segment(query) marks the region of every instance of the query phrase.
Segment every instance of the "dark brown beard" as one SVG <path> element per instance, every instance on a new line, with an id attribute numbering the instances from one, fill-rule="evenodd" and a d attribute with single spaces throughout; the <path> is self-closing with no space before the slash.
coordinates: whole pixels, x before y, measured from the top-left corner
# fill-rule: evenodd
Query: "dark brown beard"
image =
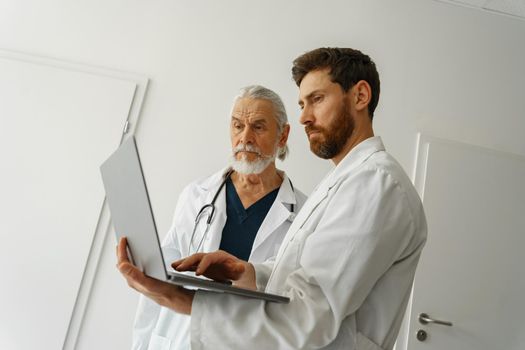
<path id="1" fill-rule="evenodd" d="M 310 141 L 310 150 L 319 157 L 325 159 L 332 159 L 340 153 L 346 144 L 354 129 L 354 123 L 352 118 L 346 107 L 346 103 L 344 103 L 338 116 L 328 127 L 324 128 L 308 126 L 304 127 L 307 134 L 312 131 L 319 131 L 325 138 L 324 142 Z"/>

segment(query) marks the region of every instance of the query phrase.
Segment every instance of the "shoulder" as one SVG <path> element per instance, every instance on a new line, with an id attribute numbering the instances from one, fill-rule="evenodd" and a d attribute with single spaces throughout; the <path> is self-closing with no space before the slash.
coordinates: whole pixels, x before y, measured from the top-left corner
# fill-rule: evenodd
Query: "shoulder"
<path id="1" fill-rule="evenodd" d="M 345 201 L 351 200 L 352 203 L 365 206 L 376 205 L 383 208 L 392 206 L 400 208 L 403 207 L 414 213 L 422 210 L 421 200 L 411 181 L 399 163 L 389 154 L 385 150 L 380 150 L 370 154 L 356 166 L 350 166 L 340 172 L 332 187 L 332 195 L 341 198 Z"/>
<path id="2" fill-rule="evenodd" d="M 422 225 L 426 225 L 424 215 L 421 199 L 411 180 L 401 165 L 386 151 L 381 151 L 373 154 L 363 163 L 359 173 L 359 179 L 364 188 L 378 197 L 382 206 L 393 206 L 400 210 L 404 208 L 412 218 L 416 222 Z"/>
<path id="3" fill-rule="evenodd" d="M 210 191 L 216 191 L 222 182 L 223 174 L 226 169 L 222 169 L 212 174 L 212 175 L 195 180 L 186 185 L 179 194 L 174 213 L 174 221 L 185 212 L 194 212 L 200 208 L 207 199 Z"/>
<path id="4" fill-rule="evenodd" d="M 383 150 L 379 150 L 369 154 L 366 158 L 362 159 L 356 164 L 349 163 L 342 168 L 338 170 L 336 177 L 332 182 L 347 186 L 376 186 L 378 181 L 386 185 L 399 186 L 407 188 L 413 188 L 410 180 L 401 166 L 390 154 Z"/>
<path id="5" fill-rule="evenodd" d="M 341 173 L 334 185 L 329 190 L 329 199 L 325 212 L 332 213 L 331 221 L 337 220 L 338 224 L 354 230 L 360 234 L 369 233 L 373 236 L 385 237 L 391 234 L 401 234 L 416 245 L 426 238 L 426 221 L 421 201 L 417 192 L 403 169 L 397 161 L 385 151 L 379 151 L 372 154 L 357 166 Z"/>
<path id="6" fill-rule="evenodd" d="M 371 155 L 367 160 L 363 162 L 361 171 L 365 176 L 369 176 L 372 181 L 380 181 L 390 183 L 392 185 L 397 187 L 404 192 L 410 192 L 410 194 L 417 194 L 413 185 L 410 179 L 400 164 L 386 151 L 379 151 Z"/>
<path id="7" fill-rule="evenodd" d="M 229 170 L 225 168 L 205 177 L 199 178 L 191 182 L 184 187 L 181 193 L 180 197 L 191 196 L 197 196 L 204 193 L 215 190 L 222 182 L 224 178 L 224 174 Z"/>

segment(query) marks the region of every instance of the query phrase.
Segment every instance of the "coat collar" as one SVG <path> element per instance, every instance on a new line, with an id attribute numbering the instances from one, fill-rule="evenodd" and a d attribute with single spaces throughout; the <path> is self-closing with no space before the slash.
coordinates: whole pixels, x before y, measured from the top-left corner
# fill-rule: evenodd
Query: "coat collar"
<path id="1" fill-rule="evenodd" d="M 261 225 L 256 236 L 252 249 L 252 255 L 260 245 L 287 220 L 291 222 L 293 221 L 298 210 L 297 205 L 297 201 L 293 187 L 288 177 L 284 173 L 283 181 L 280 187 L 276 198 Z M 293 205 L 294 211 L 290 211 Z"/>
<path id="2" fill-rule="evenodd" d="M 252 255 L 260 245 L 269 237 L 286 221 L 293 221 L 298 211 L 298 205 L 293 186 L 286 174 L 284 174 L 282 183 L 280 187 L 276 198 L 259 229 L 252 247 Z M 230 167 L 226 167 L 215 173 L 197 184 L 203 192 L 204 203 L 211 203 L 212 199 L 223 182 L 227 173 L 232 169 Z M 209 231 L 212 232 L 221 232 L 226 222 L 226 201 L 225 190 L 222 188 L 216 200 L 216 210 Z M 211 250 L 218 249 L 220 244 L 221 234 L 208 234 L 208 239 L 206 243 L 207 249 Z M 293 205 L 295 212 L 290 212 Z"/>
<path id="3" fill-rule="evenodd" d="M 301 210 L 300 214 L 292 225 L 289 231 L 289 239 L 291 239 L 297 230 L 301 228 L 318 205 L 327 197 L 329 192 L 337 183 L 343 179 L 354 169 L 360 165 L 370 157 L 374 153 L 385 150 L 384 146 L 380 137 L 376 136 L 367 139 L 355 146 L 342 160 L 335 168 L 331 170 L 314 190 Z"/>
<path id="4" fill-rule="evenodd" d="M 230 170 L 231 172 L 231 167 L 226 167 L 217 172 L 205 179 L 201 181 L 198 185 L 202 191 L 207 192 L 207 199 L 211 200 L 225 179 L 225 177 Z M 276 202 L 280 202 L 284 204 L 293 205 L 297 205 L 297 200 L 294 191 L 293 185 L 286 174 L 284 172 L 283 180 L 276 198 Z M 217 202 L 219 199 L 217 197 Z"/>
<path id="5" fill-rule="evenodd" d="M 344 176 L 363 163 L 373 154 L 380 151 L 386 151 L 380 136 L 373 136 L 363 141 L 354 147 L 341 161 L 328 175 L 323 183 L 326 183 L 328 189 L 332 187 Z"/>
<path id="6" fill-rule="evenodd" d="M 226 167 L 218 171 L 197 183 L 197 184 L 203 192 L 204 191 L 208 192 L 212 192 L 212 199 L 217 189 L 218 189 L 225 179 L 226 174 L 232 169 L 230 167 Z"/>

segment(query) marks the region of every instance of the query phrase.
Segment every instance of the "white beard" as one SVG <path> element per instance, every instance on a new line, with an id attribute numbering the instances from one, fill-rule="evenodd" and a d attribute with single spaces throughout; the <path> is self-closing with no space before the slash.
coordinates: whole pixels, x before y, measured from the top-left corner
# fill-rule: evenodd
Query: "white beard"
<path id="1" fill-rule="evenodd" d="M 255 174 L 259 174 L 263 172 L 269 165 L 275 161 L 277 155 L 277 151 L 271 156 L 267 156 L 261 155 L 260 150 L 253 146 L 249 145 L 244 146 L 240 145 L 233 150 L 233 153 L 230 159 L 230 165 L 234 171 L 244 175 Z M 258 155 L 258 159 L 252 161 L 248 161 L 246 155 L 242 155 L 240 160 L 236 158 L 236 153 L 240 150 L 256 151 Z"/>
<path id="2" fill-rule="evenodd" d="M 231 158 L 230 164 L 233 170 L 241 174 L 247 175 L 252 174 L 259 174 L 263 172 L 271 163 L 275 161 L 275 154 L 274 156 L 255 160 L 251 161 L 246 160 L 244 156 L 240 161 L 233 156 Z"/>

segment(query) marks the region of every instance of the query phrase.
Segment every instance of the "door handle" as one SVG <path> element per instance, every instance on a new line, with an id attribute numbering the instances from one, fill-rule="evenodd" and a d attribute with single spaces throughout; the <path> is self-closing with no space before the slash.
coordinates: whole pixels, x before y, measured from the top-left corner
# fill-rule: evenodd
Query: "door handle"
<path id="1" fill-rule="evenodd" d="M 418 317 L 419 322 L 424 325 L 432 323 L 442 325 L 448 326 L 452 326 L 453 325 L 452 322 L 440 320 L 438 320 L 431 318 L 428 314 L 424 313 L 420 313 Z"/>

